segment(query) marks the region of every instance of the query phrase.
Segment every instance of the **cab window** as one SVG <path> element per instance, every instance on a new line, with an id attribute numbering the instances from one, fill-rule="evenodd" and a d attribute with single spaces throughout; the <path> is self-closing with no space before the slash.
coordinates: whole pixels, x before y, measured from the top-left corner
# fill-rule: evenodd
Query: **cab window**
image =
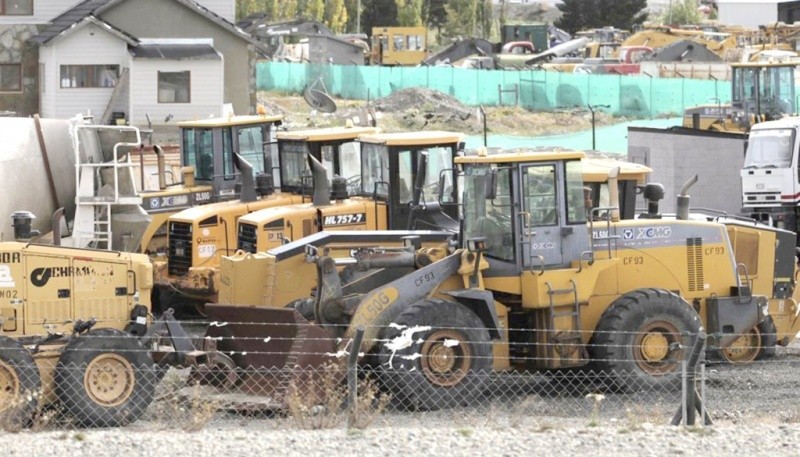
<path id="1" fill-rule="evenodd" d="M 550 226 L 558 224 L 558 218 L 556 202 L 555 169 L 555 165 L 541 165 L 539 166 L 531 166 L 524 169 L 523 176 L 524 208 L 529 215 L 530 226 Z"/>

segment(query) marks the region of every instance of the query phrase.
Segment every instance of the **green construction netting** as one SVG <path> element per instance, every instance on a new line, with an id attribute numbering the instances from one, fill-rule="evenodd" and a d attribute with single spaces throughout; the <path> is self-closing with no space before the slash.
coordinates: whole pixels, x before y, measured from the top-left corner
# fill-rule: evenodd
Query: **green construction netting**
<path id="1" fill-rule="evenodd" d="M 427 87 L 448 94 L 469 105 L 518 105 L 533 110 L 550 110 L 567 107 L 599 105 L 615 115 L 635 117 L 654 117 L 670 114 L 679 115 L 688 107 L 704 104 L 729 103 L 731 88 L 729 81 L 653 78 L 646 76 L 599 75 L 537 70 L 493 70 L 446 67 L 389 67 L 271 62 L 259 62 L 257 69 L 257 89 L 298 93 L 311 85 L 336 97 L 365 100 L 385 97 L 397 90 L 413 87 Z"/>

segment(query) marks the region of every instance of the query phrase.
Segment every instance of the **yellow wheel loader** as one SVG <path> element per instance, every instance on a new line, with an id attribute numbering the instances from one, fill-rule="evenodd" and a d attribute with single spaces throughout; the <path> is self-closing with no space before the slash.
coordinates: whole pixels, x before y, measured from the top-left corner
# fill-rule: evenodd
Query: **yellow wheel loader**
<path id="1" fill-rule="evenodd" d="M 280 193 L 274 193 L 270 174 L 253 177 L 253 170 L 264 168 L 265 161 L 250 163 L 256 156 L 247 157 L 231 153 L 225 157 L 225 170 L 232 185 L 237 174 L 241 175 L 240 199 L 190 208 L 170 216 L 167 231 L 168 246 L 166 258 L 154 260 L 157 303 L 163 309 L 167 309 L 176 297 L 182 297 L 200 309 L 215 289 L 213 273 L 219 262 L 220 256 L 235 253 L 236 239 L 236 221 L 249 213 L 267 208 L 299 204 L 306 200 L 305 195 L 312 187 L 306 177 L 307 157 L 311 156 L 327 165 L 332 172 L 338 175 L 344 170 L 351 170 L 359 161 L 358 145 L 354 141 L 359 135 L 377 132 L 375 127 L 337 127 L 324 129 L 277 133 Z M 234 166 L 241 167 L 240 173 L 234 173 Z"/>
<path id="2" fill-rule="evenodd" d="M 237 366 L 270 369 L 292 367 L 300 354 L 333 358 L 338 351 L 363 352 L 395 395 L 416 408 L 432 409 L 470 401 L 483 391 L 489 370 L 551 370 L 594 365 L 609 376 L 609 383 L 625 388 L 671 388 L 678 384 L 685 335 L 707 330 L 714 345 L 723 349 L 764 320 L 768 298 L 753 294 L 746 275 L 737 265 L 727 226 L 718 222 L 688 219 L 688 198 L 679 203 L 678 218 L 661 217 L 657 209 L 659 194 L 651 185 L 645 188 L 649 211 L 637 219 L 619 220 L 616 208 L 595 209 L 595 216 L 605 211 L 605 218 L 587 217 L 579 152 L 533 152 L 456 158 L 463 171 L 462 225 L 460 247 L 452 251 L 418 249 L 413 244 L 404 252 L 376 247 L 353 253 L 358 273 L 353 282 L 338 267 L 344 261 L 328 255 L 322 246 L 310 246 L 305 254 L 318 270 L 318 283 L 312 298 L 315 327 L 292 309 L 248 308 L 245 319 L 238 319 L 242 308 L 231 305 L 208 305 L 209 318 L 226 323 L 224 334 L 212 327 L 207 335 L 216 338 Z M 367 329 L 360 348 L 349 347 L 357 327 Z M 276 351 L 270 336 L 289 336 L 290 343 L 281 338 L 285 351 Z M 396 268 L 412 272 L 395 275 L 378 273 Z M 774 253 L 775 246 L 757 246 Z M 318 352 L 322 341 L 329 346 Z"/>
<path id="3" fill-rule="evenodd" d="M 152 271 L 149 257 L 139 254 L 70 248 L 15 242 L 1 242 L 0 247 L 0 414 L 8 424 L 25 425 L 38 408 L 58 403 L 73 420 L 83 426 L 120 426 L 134 421 L 143 414 L 152 400 L 156 382 L 153 358 L 139 340 L 148 330 Z"/>
<path id="4" fill-rule="evenodd" d="M 279 206 L 260 205 L 219 207 L 212 205 L 174 216 L 170 221 L 170 253 L 166 267 L 158 266 L 156 284 L 162 292 L 177 291 L 200 311 L 205 303 L 217 301 L 220 284 L 218 273 L 220 257 L 234 253 L 237 247 L 252 252 L 281 245 L 285 241 L 302 238 L 324 230 L 379 230 L 407 228 L 413 218 L 417 228 L 430 228 L 449 224 L 452 230 L 457 230 L 456 207 L 450 204 L 440 213 L 437 186 L 444 185 L 442 202 L 454 202 L 456 198 L 453 158 L 460 149 L 461 133 L 431 131 L 423 132 L 383 134 L 372 133 L 359 136 L 360 154 L 357 149 L 343 150 L 326 161 L 326 155 L 320 156 L 327 166 L 312 154 L 308 154 L 314 177 L 314 194 L 311 203 Z M 305 150 L 290 150 L 287 143 L 281 151 L 281 162 L 298 175 L 306 158 Z M 415 202 L 425 202 L 426 211 L 422 211 Z M 181 242 L 183 251 L 177 248 Z"/>
<path id="5" fill-rule="evenodd" d="M 756 123 L 777 119 L 785 115 L 796 113 L 795 84 L 795 62 L 774 62 L 731 63 L 732 77 L 732 84 L 731 104 L 703 105 L 686 109 L 683 119 L 683 127 L 726 132 L 745 133 Z"/>
<path id="6" fill-rule="evenodd" d="M 177 183 L 167 186 L 165 165 L 161 148 L 157 146 L 153 148 L 158 157 L 159 190 L 141 190 L 142 206 L 153 218 L 144 234 L 140 252 L 155 253 L 165 250 L 167 246 L 167 221 L 170 216 L 190 207 L 238 198 L 236 190 L 237 174 L 234 165 L 234 153 L 238 153 L 252 164 L 254 172 L 260 176 L 273 177 L 273 168 L 277 163 L 276 140 L 276 128 L 282 124 L 282 116 L 251 115 L 178 122 L 180 133 L 181 174 Z"/>
<path id="7" fill-rule="evenodd" d="M 307 244 L 325 246 L 331 256 L 348 258 L 357 247 L 375 246 L 377 242 L 390 247 L 389 240 L 399 243 L 403 235 L 389 233 L 379 238 L 369 238 L 362 243 L 345 234 L 340 239 L 332 230 L 353 230 L 355 224 L 342 226 L 322 226 L 325 233 L 283 245 L 278 245 L 275 240 L 287 240 L 286 232 L 300 224 L 296 222 L 271 225 L 276 218 L 298 214 L 293 206 L 280 209 L 258 211 L 239 219 L 238 250 L 233 256 L 223 256 L 220 263 L 218 303 L 246 306 L 279 307 L 298 305 L 316 283 L 315 265 L 305 262 L 305 256 L 300 246 Z M 582 171 L 586 195 L 595 207 L 609 207 L 611 197 L 608 184 L 608 173 L 615 168 L 619 169 L 617 180 L 621 217 L 627 219 L 634 218 L 637 186 L 643 185 L 651 169 L 643 165 L 601 156 L 593 156 L 582 159 Z M 423 247 L 443 246 L 455 236 L 433 237 L 427 234 L 423 241 Z M 432 161 L 425 176 L 432 177 L 438 174 L 431 171 L 443 167 Z M 394 197 L 388 202 L 388 208 L 403 206 L 405 203 Z M 406 170 L 390 171 L 389 177 L 407 176 L 410 172 Z M 429 194 L 424 196 L 427 201 L 438 200 L 438 196 Z M 369 142 L 363 142 L 363 149 L 370 150 Z M 321 213 L 329 207 L 323 207 L 312 211 Z M 306 310 L 303 314 L 312 318 L 313 313 Z M 378 205 L 386 205 L 384 201 L 378 199 Z M 405 228 L 402 224 L 404 218 L 399 218 L 400 227 Z M 436 182 L 428 177 L 425 183 Z M 350 198 L 357 202 L 365 199 Z M 319 221 L 322 217 L 311 215 Z M 426 223 L 425 228 L 435 228 Z M 298 233 L 291 239 L 298 240 Z M 431 186 L 423 186 L 430 192 Z M 373 136 L 376 141 L 381 136 Z"/>

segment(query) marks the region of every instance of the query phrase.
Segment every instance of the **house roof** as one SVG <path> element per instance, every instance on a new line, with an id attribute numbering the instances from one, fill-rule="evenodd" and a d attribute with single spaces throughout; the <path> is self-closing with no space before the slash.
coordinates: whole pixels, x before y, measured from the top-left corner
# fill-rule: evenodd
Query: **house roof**
<path id="1" fill-rule="evenodd" d="M 206 44 L 140 44 L 131 50 L 133 57 L 139 59 L 189 60 L 221 60 L 222 56 L 216 51 L 212 45 Z"/>
<path id="2" fill-rule="evenodd" d="M 50 25 L 30 40 L 39 44 L 45 44 L 55 38 L 67 33 L 77 25 L 90 16 L 100 17 L 107 10 L 127 0 L 85 0 L 64 13 L 53 20 Z M 240 38 L 254 45 L 261 51 L 265 51 L 264 47 L 259 41 L 237 26 L 193 0 L 173 0 L 196 12 L 207 19 Z"/>

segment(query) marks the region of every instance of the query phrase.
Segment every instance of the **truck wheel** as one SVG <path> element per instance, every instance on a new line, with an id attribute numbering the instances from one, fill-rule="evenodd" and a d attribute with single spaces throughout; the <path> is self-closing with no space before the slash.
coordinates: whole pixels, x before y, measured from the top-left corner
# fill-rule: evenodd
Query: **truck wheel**
<path id="1" fill-rule="evenodd" d="M 611 386 L 628 390 L 636 390 L 644 387 L 658 389 L 672 389 L 680 386 L 680 364 L 684 357 L 684 351 L 670 346 L 684 343 L 684 333 L 697 334 L 701 327 L 699 315 L 680 296 L 662 289 L 640 289 L 622 295 L 603 313 L 590 343 L 591 358 L 599 365 L 602 372 L 610 373 Z"/>
<path id="2" fill-rule="evenodd" d="M 767 316 L 764 320 L 748 332 L 743 334 L 728 347 L 724 349 L 715 351 L 712 355 L 713 358 L 730 363 L 738 363 L 743 364 L 765 359 L 775 355 L 777 340 L 776 334 L 777 330 L 771 317 Z"/>
<path id="3" fill-rule="evenodd" d="M 72 339 L 67 345 L 57 363 L 55 374 L 56 393 L 65 410 L 84 427 L 115 427 L 125 425 L 135 421 L 145 412 L 153 398 L 156 382 L 156 374 L 152 356 L 135 338 L 122 332 L 114 332 L 107 329 L 98 329 Z"/>
<path id="4" fill-rule="evenodd" d="M 42 388 L 39 371 L 31 354 L 17 341 L 8 337 L 0 336 L 0 415 L 10 426 L 26 426 L 30 421 L 36 409 Z"/>
<path id="5" fill-rule="evenodd" d="M 383 334 L 379 355 L 381 383 L 409 408 L 420 410 L 431 410 L 463 404 L 480 396 L 485 389 L 492 365 L 492 349 L 489 334 L 482 321 L 472 311 L 457 303 L 436 299 L 428 299 L 416 303 L 405 310 L 394 322 L 399 325 L 387 328 Z M 421 331 L 408 333 L 418 326 Z M 401 342 L 408 339 L 406 345 Z"/>

